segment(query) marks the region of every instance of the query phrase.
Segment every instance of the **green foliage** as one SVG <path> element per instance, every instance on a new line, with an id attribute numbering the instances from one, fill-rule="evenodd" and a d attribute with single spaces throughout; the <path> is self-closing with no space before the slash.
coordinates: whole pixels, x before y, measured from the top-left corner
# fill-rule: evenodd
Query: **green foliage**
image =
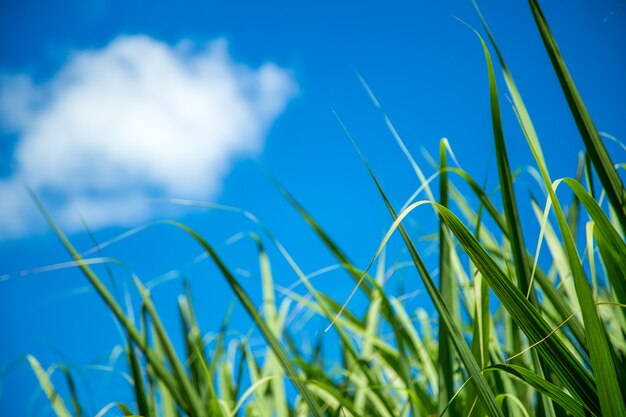
<path id="1" fill-rule="evenodd" d="M 369 265 L 363 270 L 353 264 L 325 230 L 275 179 L 271 179 L 356 284 L 370 303 L 362 317 L 351 311 L 346 300 L 337 300 L 317 290 L 279 241 L 252 214 L 240 209 L 204 203 L 176 202 L 238 213 L 252 222 L 262 233 L 248 236 L 256 243 L 264 302 L 257 307 L 214 248 L 193 229 L 173 221 L 159 222 L 185 233 L 206 251 L 258 329 L 269 349 L 264 356 L 255 356 L 247 338 L 226 347 L 226 321 L 210 354 L 198 326 L 190 290 L 178 298 L 185 354 L 180 357 L 159 317 L 148 290 L 135 278 L 136 288 L 141 297 L 139 324 L 122 308 L 90 265 L 95 261 L 82 258 L 33 194 L 33 198 L 81 270 L 119 322 L 126 334 L 126 354 L 136 402 L 116 405 L 123 414 L 149 417 L 204 416 L 427 416 L 440 415 L 539 416 L 626 416 L 624 398 L 626 391 L 626 246 L 623 236 L 626 218 L 623 184 L 580 97 L 537 2 L 530 0 L 530 7 L 582 137 L 586 150 L 575 179 L 552 180 L 530 117 L 511 74 L 485 21 L 481 18 L 488 39 L 497 56 L 519 125 L 533 154 L 547 197 L 545 204 L 529 197 L 542 231 L 539 246 L 545 242 L 552 260 L 545 271 L 537 262 L 539 250 L 533 251 L 524 238 L 503 128 L 496 75 L 489 47 L 475 30 L 485 56 L 501 202 L 497 203 L 468 173 L 447 164 L 447 155 L 454 157 L 446 140 L 442 140 L 438 167 L 439 196 L 436 200 L 430 184 L 384 113 L 385 122 L 412 165 L 427 197 L 396 211 L 387 198 L 382 185 L 364 159 L 365 166 L 390 213 L 392 224 Z M 385 287 L 387 241 L 398 231 L 438 315 L 438 327 L 424 319 L 424 311 L 406 311 L 401 299 L 391 295 Z M 310 354 L 303 354 L 298 340 L 286 325 L 286 318 L 296 304 L 328 320 L 337 334 L 342 360 L 331 365 L 321 352 L 322 338 Z M 403 220 L 421 206 L 430 206 L 439 222 L 439 287 L 430 274 Z M 278 303 L 266 244 L 274 245 L 309 292 L 306 297 L 287 289 L 282 303 Z M 81 408 L 68 372 L 74 414 L 69 411 L 46 372 L 33 357 L 27 357 L 57 417 L 80 415 Z M 567 209 L 555 193 L 558 186 L 567 186 L 574 196 Z M 474 195 L 462 195 L 453 180 L 460 180 Z M 490 310 L 490 290 L 497 297 L 497 311 Z M 596 174 L 604 190 L 591 189 Z M 585 235 L 577 232 L 585 212 Z M 368 86 L 363 84 L 377 107 L 381 107 Z M 287 386 L 293 386 L 297 393 L 290 399 Z M 556 228 L 550 222 L 549 212 L 556 216 Z M 373 277 L 368 272 L 379 260 Z M 478 201 L 478 208 L 467 202 Z"/>

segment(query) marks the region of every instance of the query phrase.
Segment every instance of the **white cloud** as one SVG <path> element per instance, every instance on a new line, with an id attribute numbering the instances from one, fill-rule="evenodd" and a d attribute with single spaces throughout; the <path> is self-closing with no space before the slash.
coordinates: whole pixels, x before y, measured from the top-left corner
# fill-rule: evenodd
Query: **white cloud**
<path id="1" fill-rule="evenodd" d="M 260 153 L 267 130 L 295 92 L 296 87 L 289 72 L 269 62 L 255 69 L 234 62 L 229 56 L 225 41 L 217 40 L 196 51 L 188 41 L 174 47 L 145 36 L 128 36 L 118 38 L 102 49 L 76 52 L 50 81 L 36 85 L 28 75 L 5 76 L 0 79 L 0 119 L 4 128 L 17 133 L 19 139 L 14 148 L 11 177 L 0 180 L 0 240 L 30 233 L 36 227 L 35 214 L 21 184 L 25 183 L 44 195 L 64 227 L 72 229 L 80 226 L 78 210 L 93 227 L 134 224 L 154 216 L 158 207 L 149 202 L 148 197 L 172 196 L 205 199 L 215 196 L 234 159 L 244 156 L 255 156 Z"/>

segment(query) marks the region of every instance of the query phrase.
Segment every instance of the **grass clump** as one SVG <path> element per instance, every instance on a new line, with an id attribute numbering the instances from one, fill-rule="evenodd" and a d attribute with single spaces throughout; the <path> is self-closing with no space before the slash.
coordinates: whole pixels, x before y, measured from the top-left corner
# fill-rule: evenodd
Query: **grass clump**
<path id="1" fill-rule="evenodd" d="M 318 223 L 280 184 L 276 185 L 289 203 L 296 209 L 369 300 L 364 315 L 353 314 L 345 300 L 338 300 L 316 289 L 278 240 L 247 211 L 205 203 L 175 202 L 235 211 L 253 221 L 262 233 L 248 236 L 256 242 L 263 290 L 263 306 L 256 306 L 212 245 L 191 228 L 174 221 L 159 222 L 189 235 L 212 259 L 265 340 L 269 353 L 258 359 L 246 339 L 230 347 L 225 344 L 225 325 L 210 355 L 196 320 L 190 292 L 179 297 L 179 311 L 184 334 L 184 356 L 177 353 L 146 288 L 135 278 L 140 298 L 138 321 L 117 302 L 86 260 L 81 257 L 33 194 L 34 199 L 71 255 L 126 332 L 126 355 L 136 401 L 128 404 L 111 404 L 125 415 L 172 416 L 434 416 L 626 416 L 626 246 L 623 236 L 626 225 L 626 195 L 622 181 L 573 82 L 537 1 L 529 0 L 532 13 L 585 146 L 575 178 L 552 179 L 533 123 L 501 53 L 482 16 L 486 40 L 476 32 L 485 54 L 501 207 L 468 173 L 447 163 L 451 151 L 446 139 L 441 142 L 437 172 L 439 189 L 435 191 L 394 130 L 395 138 L 411 162 L 428 199 L 409 203 L 398 211 L 391 205 L 382 185 L 363 158 L 364 164 L 393 221 L 370 264 L 364 270 L 354 265 Z M 502 125 L 496 73 L 487 41 L 495 52 L 518 123 L 532 152 L 546 196 L 545 202 L 529 197 L 542 231 L 539 246 L 545 242 L 551 257 L 544 268 L 538 261 L 539 248 L 525 242 Z M 418 326 L 400 300 L 385 291 L 385 246 L 393 234 L 399 234 L 439 317 L 435 326 L 420 311 Z M 342 360 L 329 366 L 318 345 L 308 356 L 301 352 L 298 341 L 289 331 L 284 320 L 295 302 L 328 320 L 337 334 Z M 402 221 L 420 206 L 430 206 L 439 222 L 439 280 L 435 281 Z M 305 297 L 289 291 L 280 304 L 276 297 L 266 244 L 276 246 L 310 294 Z M 57 416 L 81 415 L 80 400 L 73 393 L 71 412 L 36 359 L 28 359 Z M 555 195 L 558 188 L 568 188 L 574 197 L 567 205 Z M 471 195 L 461 194 L 453 179 L 461 182 Z M 453 205 L 461 209 L 463 221 L 450 209 Z M 601 184 L 602 191 L 593 190 L 594 180 Z"/>

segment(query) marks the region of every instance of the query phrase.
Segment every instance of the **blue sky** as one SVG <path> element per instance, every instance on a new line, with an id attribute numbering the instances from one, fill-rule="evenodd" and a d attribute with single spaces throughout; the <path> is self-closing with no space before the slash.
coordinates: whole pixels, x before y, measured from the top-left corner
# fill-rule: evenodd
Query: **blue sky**
<path id="1" fill-rule="evenodd" d="M 224 256 L 257 300 L 259 289 L 254 247 L 248 240 L 226 244 L 232 235 L 255 228 L 237 215 L 159 204 L 152 198 L 177 197 L 210 201 L 249 209 L 279 237 L 306 273 L 333 264 L 330 256 L 265 177 L 255 160 L 269 169 L 324 226 L 359 265 L 366 265 L 391 221 L 356 154 L 333 115 L 333 108 L 351 131 L 398 209 L 419 184 L 356 75 L 363 75 L 428 176 L 434 171 L 420 154 L 421 147 L 436 155 L 440 138 L 447 137 L 462 167 L 492 187 L 496 182 L 484 58 L 476 37 L 452 15 L 480 27 L 470 1 L 414 2 L 178 2 L 174 5 L 161 2 L 96 1 L 24 2 L 0 5 L 0 341 L 0 367 L 7 371 L 0 393 L 0 415 L 43 415 L 48 411 L 41 399 L 32 400 L 37 383 L 20 357 L 32 352 L 45 364 L 67 363 L 88 382 L 87 405 L 92 412 L 127 391 L 119 376 L 88 368 L 89 364 L 104 363 L 120 340 L 111 316 L 80 274 L 72 269 L 27 275 L 20 272 L 69 260 L 67 255 L 26 198 L 20 197 L 22 180 L 35 187 L 81 252 L 93 246 L 80 225 L 79 210 L 101 242 L 154 218 L 174 217 L 198 229 Z M 626 105 L 626 10 L 618 0 L 547 2 L 541 4 L 579 89 L 599 129 L 624 141 Z M 540 136 L 553 178 L 574 175 L 577 155 L 582 145 L 525 2 L 479 2 L 521 91 Z M 199 305 L 201 326 L 207 333 L 216 330 L 233 297 L 209 264 L 191 262 L 201 251 L 179 233 L 160 225 L 106 248 L 105 255 L 120 258 L 147 283 L 176 268 L 188 275 Z M 531 155 L 506 103 L 503 83 L 500 87 L 507 143 L 513 168 L 531 164 Z M 169 327 L 177 332 L 176 297 L 182 288 L 178 279 L 154 287 L 153 294 Z M 319 287 L 343 301 L 352 282 L 339 272 L 319 278 Z M 435 231 L 433 215 L 425 209 L 413 218 L 416 233 Z M 287 286 L 296 279 L 276 255 L 273 259 L 278 284 Z M 239 309 L 232 325 L 245 333 L 251 326 Z M 535 219 L 525 215 L 527 240 L 536 241 Z M 529 175 L 521 175 L 517 192 L 522 196 L 533 183 Z M 413 275 L 407 274 L 403 289 L 410 292 L 421 288 Z M 425 295 L 416 296 L 411 307 L 429 306 Z M 606 145 L 619 162 L 625 155 L 616 145 Z M 311 335 L 325 325 L 312 323 Z"/>

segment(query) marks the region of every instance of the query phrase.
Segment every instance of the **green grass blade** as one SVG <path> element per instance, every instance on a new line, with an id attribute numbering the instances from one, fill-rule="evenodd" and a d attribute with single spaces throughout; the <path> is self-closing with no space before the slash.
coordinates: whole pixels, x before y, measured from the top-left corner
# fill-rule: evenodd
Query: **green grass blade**
<path id="1" fill-rule="evenodd" d="M 160 410 L 163 417 L 178 417 L 179 415 L 177 408 L 179 401 L 172 393 L 162 378 L 155 374 L 153 365 L 148 360 L 147 368 L 150 375 L 155 375 L 151 379 L 156 381 L 156 385 L 155 390 L 160 400 Z M 160 340 L 157 335 L 153 325 L 150 325 L 150 332 L 154 341 L 154 348 L 155 356 L 164 363 L 165 354 L 162 347 Z M 142 305 L 142 316 L 145 316 L 147 322 L 148 312 Z"/>
<path id="2" fill-rule="evenodd" d="M 523 293 L 529 293 L 530 277 L 530 270 L 525 253 L 525 247 L 512 178 L 506 147 L 500 112 L 497 86 L 491 56 L 485 42 L 478 32 L 472 29 L 480 41 L 486 60 L 488 73 L 491 111 L 494 139 L 500 186 L 508 234 L 508 238 L 511 245 L 518 285 Z M 537 307 L 535 293 L 531 291 L 531 302 Z"/>
<path id="3" fill-rule="evenodd" d="M 622 271 L 626 270 L 626 244 L 598 203 L 595 200 L 582 186 L 579 182 L 570 178 L 565 178 L 554 182 L 555 189 L 562 182 L 568 185 L 572 190 L 577 198 L 585 208 L 595 223 L 597 228 L 596 236 L 604 238 L 615 252 L 616 259 L 620 262 L 620 266 Z"/>
<path id="4" fill-rule="evenodd" d="M 495 370 L 507 373 L 521 379 L 540 393 L 552 399 L 571 415 L 576 417 L 595 416 L 593 412 L 585 407 L 585 404 L 569 395 L 560 388 L 549 382 L 526 368 L 514 365 L 493 365 L 485 369 L 485 371 Z"/>
<path id="5" fill-rule="evenodd" d="M 280 339 L 282 331 L 277 313 L 274 286 L 272 272 L 270 262 L 264 247 L 259 237 L 253 234 L 253 238 L 257 244 L 257 248 L 259 253 L 259 267 L 261 272 L 261 276 L 263 297 L 263 312 L 269 327 L 277 339 Z M 272 392 L 273 405 L 273 409 L 277 417 L 288 417 L 288 411 L 284 381 L 280 364 L 274 353 L 270 352 L 266 358 L 266 371 L 263 378 L 271 378 L 270 384 Z"/>
<path id="6" fill-rule="evenodd" d="M 206 381 L 208 381 L 208 387 L 209 395 L 208 406 L 209 414 L 213 417 L 221 417 L 223 414 L 218 402 L 217 397 L 215 393 L 211 374 L 208 367 L 206 362 L 202 351 L 198 345 L 194 345 L 196 349 L 196 353 L 199 361 L 201 365 Z"/>
<path id="7" fill-rule="evenodd" d="M 570 204 L 567 209 L 567 218 L 571 233 L 575 241 L 577 240 L 579 226 L 580 220 L 580 202 L 578 198 L 574 195 Z M 585 156 L 582 151 L 579 155 L 578 165 L 575 178 L 577 182 L 582 184 L 585 169 Z"/>
<path id="8" fill-rule="evenodd" d="M 335 400 L 336 404 L 337 403 L 353 416 L 360 416 L 365 415 L 359 412 L 343 393 L 332 385 L 324 381 L 320 380 L 311 380 L 311 385 L 316 388 L 319 392 L 321 391 L 326 393 Z M 343 412 L 341 412 L 337 415 L 342 416 L 347 415 Z M 381 413 L 380 415 L 386 415 Z"/>
<path id="9" fill-rule="evenodd" d="M 381 312 L 381 297 L 380 292 L 376 292 L 372 295 L 372 299 L 365 314 L 365 326 L 363 340 L 363 346 L 361 352 L 363 360 L 368 361 L 373 361 L 376 356 L 375 345 L 379 329 L 382 325 L 380 318 Z M 367 398 L 367 390 L 361 387 L 357 386 L 355 394 L 354 405 L 356 412 L 360 415 L 364 414 Z M 378 263 L 376 276 L 376 280 L 379 285 L 383 284 L 384 276 L 385 252 L 383 252 Z"/>
<path id="10" fill-rule="evenodd" d="M 35 357 L 27 354 L 27 359 L 38 380 L 39 384 L 49 400 L 52 407 L 57 417 L 71 417 L 70 413 L 66 407 L 64 402 L 57 392 L 46 371 L 41 366 Z"/>
<path id="11" fill-rule="evenodd" d="M 588 153 L 600 180 L 609 199 L 616 212 L 622 230 L 626 232 L 626 191 L 618 173 L 606 149 L 598 131 L 578 91 L 561 54 L 555 39 L 543 14 L 539 4 L 536 0 L 529 0 L 529 4 L 546 49 L 562 87 L 563 91 Z"/>
<path id="12" fill-rule="evenodd" d="M 438 349 L 438 363 L 439 383 L 438 387 L 439 409 L 440 413 L 448 404 L 450 399 L 454 394 L 454 375 L 455 363 L 452 344 L 448 331 L 440 314 L 439 320 Z M 450 266 L 450 241 L 447 230 L 442 220 L 440 220 L 439 229 L 439 288 L 442 300 L 452 317 L 457 317 L 457 294 L 455 282 Z M 446 169 L 446 149 L 444 139 L 440 144 L 440 205 L 448 207 L 448 179 Z M 454 405 L 449 408 L 449 415 L 452 417 L 457 415 Z"/>
<path id="13" fill-rule="evenodd" d="M 67 367 L 64 366 L 60 368 L 65 376 L 68 387 L 70 393 L 70 397 L 72 406 L 74 413 L 74 417 L 82 417 L 82 408 L 78 399 L 78 394 L 76 389 L 76 385 L 72 376 Z"/>
<path id="14" fill-rule="evenodd" d="M 131 411 L 129 407 L 124 404 L 124 403 L 119 402 L 116 404 L 117 406 L 123 414 L 123 416 L 128 417 L 138 417 L 136 414 Z"/>
<path id="15" fill-rule="evenodd" d="M 248 365 L 247 367 L 250 379 L 251 386 L 239 399 L 232 412 L 234 414 L 245 397 L 254 393 L 255 389 L 259 389 L 259 393 L 255 393 L 256 400 L 254 404 L 256 411 L 260 417 L 272 417 L 272 411 L 270 405 L 270 398 L 267 394 L 267 384 L 277 376 L 265 377 L 262 376 L 253 354 L 248 345 L 244 343 L 245 358 Z"/>
<path id="16" fill-rule="evenodd" d="M 198 393 L 202 393 L 206 384 L 203 371 L 197 353 L 197 347 L 203 350 L 203 345 L 195 317 L 191 295 L 188 281 L 184 278 L 183 282 L 184 290 L 184 295 L 178 296 L 178 308 L 181 325 L 183 342 L 185 347 L 186 359 L 185 364 L 189 370 L 192 382 L 194 387 Z"/>
<path id="17" fill-rule="evenodd" d="M 489 360 L 489 349 L 491 328 L 492 322 L 489 307 L 489 288 L 479 271 L 475 270 L 474 275 L 473 290 L 475 294 L 474 298 L 475 302 L 473 320 L 471 320 L 472 330 L 472 336 L 471 349 L 480 367 L 483 369 L 487 367 Z M 473 386 L 468 386 L 466 398 L 476 398 L 476 393 Z M 468 415 L 472 406 L 467 400 L 465 409 L 462 415 Z M 481 416 L 482 412 L 480 404 L 476 404 L 473 412 Z M 476 235 L 479 235 L 479 222 Z M 446 407 L 453 407 L 451 404 Z M 506 392 L 512 392 L 511 389 Z"/>
<path id="18" fill-rule="evenodd" d="M 589 193 L 575 180 L 565 178 L 554 183 L 556 187 L 561 181 L 568 185 L 572 190 L 578 201 L 580 201 L 591 217 L 594 222 L 594 235 L 598 243 L 604 266 L 607 270 L 607 277 L 610 285 L 613 290 L 618 302 L 622 304 L 626 304 L 626 281 L 623 271 L 626 271 L 626 244 L 612 224 L 602 209 Z M 622 312 L 626 315 L 626 310 Z"/>
<path id="19" fill-rule="evenodd" d="M 133 381 L 133 386 L 139 414 L 145 417 L 151 417 L 151 411 L 149 407 L 145 392 L 143 375 L 139 361 L 135 352 L 131 337 L 128 338 L 127 355 Z"/>

